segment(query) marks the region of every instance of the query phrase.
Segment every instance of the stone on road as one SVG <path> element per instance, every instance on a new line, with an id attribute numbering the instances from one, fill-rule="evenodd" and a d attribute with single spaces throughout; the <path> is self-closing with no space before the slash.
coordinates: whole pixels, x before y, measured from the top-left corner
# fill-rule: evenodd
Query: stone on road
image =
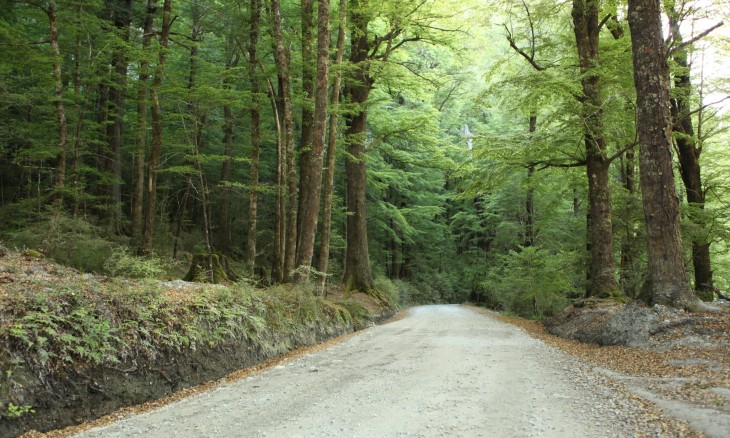
<path id="1" fill-rule="evenodd" d="M 518 436 L 569 437 L 633 436 L 637 433 L 626 420 L 630 415 L 621 395 L 595 382 L 595 377 L 574 359 L 530 337 L 519 329 L 455 304 L 415 307 L 406 318 L 385 325 L 373 327 L 330 348 L 269 369 L 261 373 L 168 405 L 160 409 L 128 418 L 111 425 L 85 432 L 84 437 L 234 437 L 366 437 L 419 436 L 510 437 Z"/>

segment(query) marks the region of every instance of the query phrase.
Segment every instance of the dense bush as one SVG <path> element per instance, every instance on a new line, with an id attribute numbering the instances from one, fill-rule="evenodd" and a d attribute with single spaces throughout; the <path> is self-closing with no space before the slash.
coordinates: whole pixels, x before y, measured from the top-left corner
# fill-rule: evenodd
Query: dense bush
<path id="1" fill-rule="evenodd" d="M 569 268 L 575 263 L 576 255 L 572 253 L 555 253 L 535 247 L 524 247 L 496 258 L 495 264 L 489 269 L 487 277 L 483 284 L 488 300 L 502 310 L 516 313 L 524 316 L 539 317 L 557 312 L 567 305 L 568 296 L 575 294 L 575 288 L 573 274 L 576 270 Z"/>

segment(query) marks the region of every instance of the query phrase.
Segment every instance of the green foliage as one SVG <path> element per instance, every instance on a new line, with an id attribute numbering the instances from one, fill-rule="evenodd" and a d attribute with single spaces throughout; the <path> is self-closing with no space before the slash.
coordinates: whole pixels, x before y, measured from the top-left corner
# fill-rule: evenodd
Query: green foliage
<path id="1" fill-rule="evenodd" d="M 37 249 L 42 249 L 47 256 L 64 265 L 70 266 L 82 271 L 101 273 L 105 271 L 105 261 L 113 254 L 113 248 L 118 247 L 115 243 L 104 238 L 102 230 L 83 219 L 51 212 L 40 216 L 24 228 L 9 233 L 8 243 L 18 247 Z"/>
<path id="2" fill-rule="evenodd" d="M 247 339 L 254 344 L 263 343 L 262 334 L 282 336 L 296 334 L 305 327 L 349 324 L 369 319 L 356 306 L 327 303 L 303 289 L 281 286 L 262 291 L 245 285 L 230 287 L 215 285 L 204 287 L 175 282 L 166 283 L 110 279 L 102 283 L 93 277 L 81 282 L 49 287 L 41 280 L 29 291 L 15 291 L 11 294 L 12 306 L 4 308 L 1 315 L 4 322 L 0 329 L 0 341 L 13 354 L 21 357 L 41 375 L 68 367 L 119 363 L 140 358 L 152 359 L 171 352 L 180 353 L 221 346 Z M 358 316 L 353 317 L 349 309 Z"/>
<path id="3" fill-rule="evenodd" d="M 350 316 L 355 327 L 363 327 L 372 320 L 373 315 L 369 312 L 367 308 L 357 301 L 351 300 L 342 300 L 334 302 L 335 304 L 345 310 Z"/>
<path id="4" fill-rule="evenodd" d="M 125 247 L 119 247 L 114 249 L 109 257 L 104 264 L 104 269 L 109 275 L 122 277 L 135 278 L 158 278 L 165 273 L 165 265 L 164 261 L 156 257 L 142 257 L 132 254 L 130 249 Z"/>
<path id="5" fill-rule="evenodd" d="M 575 294 L 576 290 L 571 270 L 566 268 L 576 263 L 576 255 L 572 253 L 555 253 L 534 247 L 521 247 L 495 259 L 495 263 L 490 269 L 483 286 L 492 302 L 496 303 L 503 310 L 514 312 L 523 316 L 539 317 L 552 314 L 562 309 L 568 302 L 567 296 Z"/>
<path id="6" fill-rule="evenodd" d="M 391 308 L 397 308 L 400 302 L 399 290 L 391 280 L 383 276 L 376 276 L 374 280 L 373 287 L 379 294 L 379 296 L 383 297 L 386 305 Z"/>
<path id="7" fill-rule="evenodd" d="M 31 405 L 16 405 L 11 402 L 9 402 L 5 410 L 4 415 L 7 418 L 11 419 L 15 419 L 27 414 L 31 413 L 35 413 L 35 411 Z"/>

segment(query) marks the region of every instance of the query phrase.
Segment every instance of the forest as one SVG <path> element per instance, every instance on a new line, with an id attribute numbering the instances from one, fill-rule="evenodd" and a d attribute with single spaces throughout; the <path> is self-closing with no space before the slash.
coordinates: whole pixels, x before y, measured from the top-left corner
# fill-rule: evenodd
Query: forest
<path id="1" fill-rule="evenodd" d="M 335 0 L 1 0 L 0 7 L 0 242 L 8 247 L 32 249 L 79 271 L 114 276 L 194 280 L 206 282 L 245 282 L 258 286 L 312 283 L 381 295 L 384 288 L 395 288 L 411 302 L 475 302 L 512 313 L 538 318 L 556 313 L 573 300 L 589 297 L 663 304 L 697 310 L 730 288 L 729 72 L 730 10 L 725 2 L 708 0 L 529 0 Z"/>

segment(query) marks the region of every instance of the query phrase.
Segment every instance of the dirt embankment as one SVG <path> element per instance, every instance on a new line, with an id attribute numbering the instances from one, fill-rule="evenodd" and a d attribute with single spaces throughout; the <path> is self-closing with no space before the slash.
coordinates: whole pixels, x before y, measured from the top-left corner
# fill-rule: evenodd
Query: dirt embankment
<path id="1" fill-rule="evenodd" d="M 181 281 L 159 282 L 130 281 L 78 273 L 40 258 L 11 254 L 0 258 L 0 437 L 14 436 L 29 430 L 47 431 L 94 419 L 126 406 L 141 404 L 231 373 L 304 346 L 313 345 L 363 327 L 371 319 L 392 314 L 364 295 L 323 299 L 307 291 L 285 286 L 263 291 L 245 287 L 206 286 Z"/>

